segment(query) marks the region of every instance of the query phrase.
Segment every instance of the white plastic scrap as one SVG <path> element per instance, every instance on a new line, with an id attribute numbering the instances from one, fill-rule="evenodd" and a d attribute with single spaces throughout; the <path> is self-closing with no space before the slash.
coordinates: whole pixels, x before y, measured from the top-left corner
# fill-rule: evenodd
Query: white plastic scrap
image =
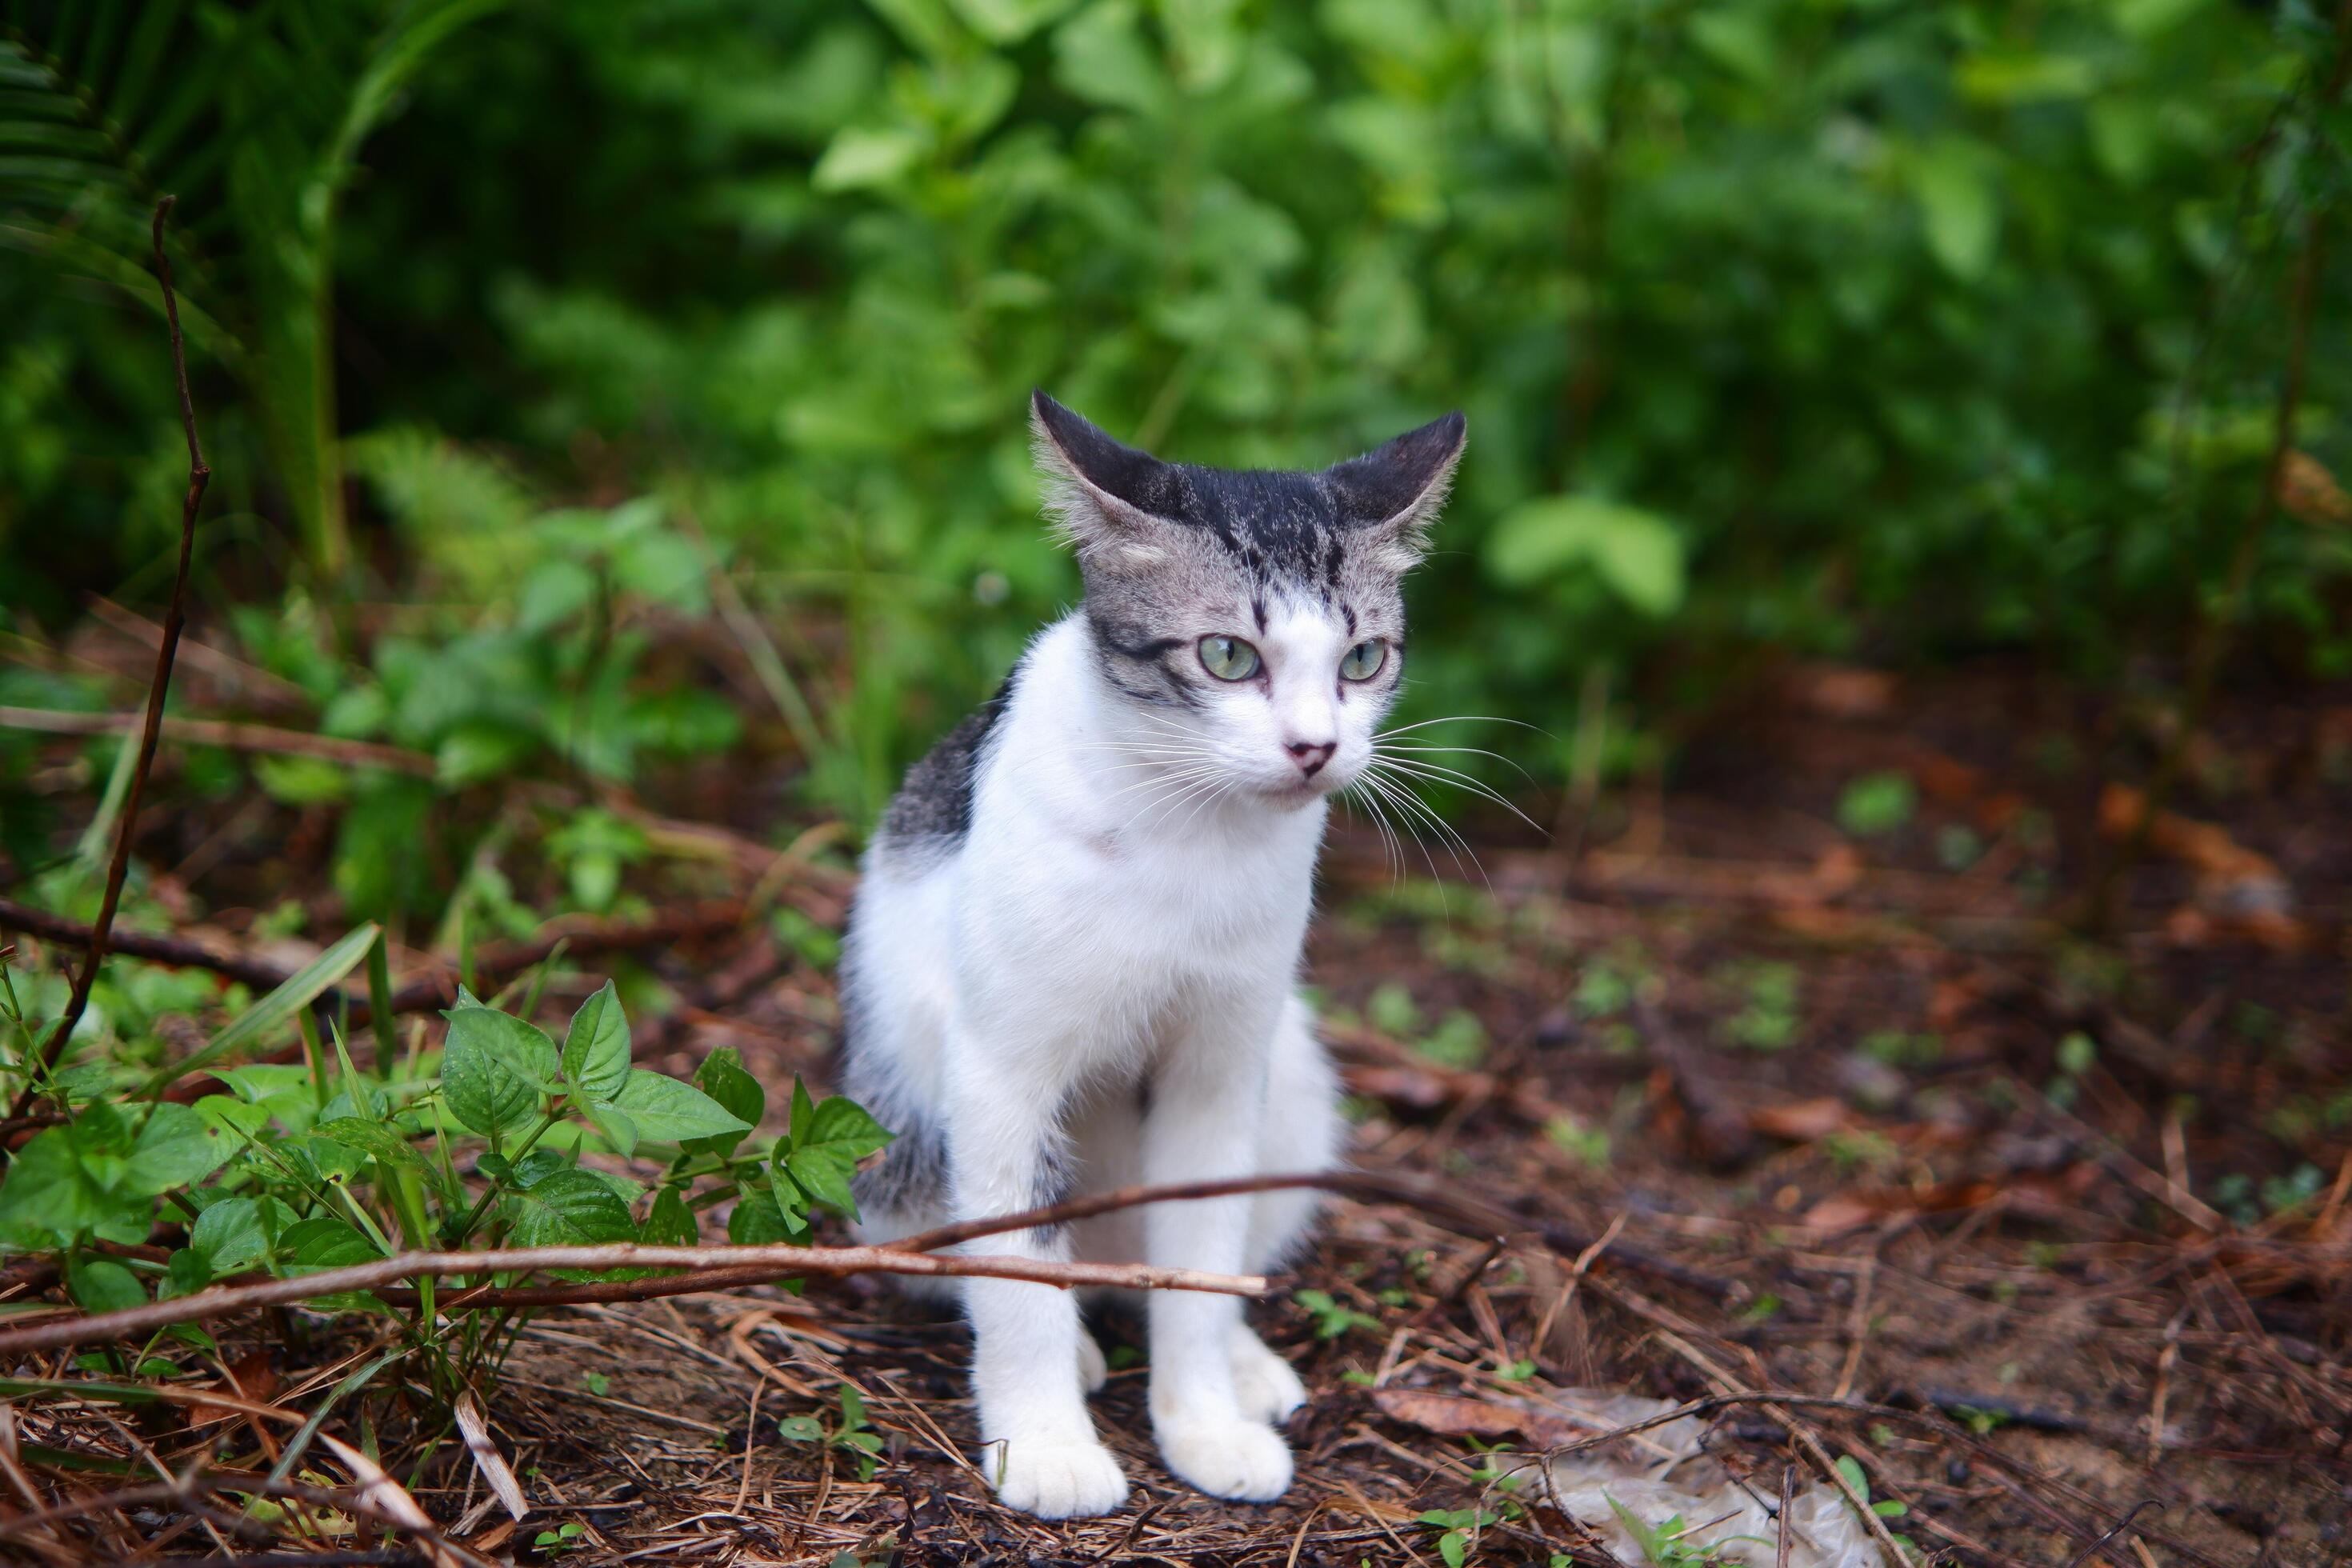
<path id="1" fill-rule="evenodd" d="M 1706 1428 L 1697 1417 L 1685 1417 L 1550 1462 L 1549 1496 L 1570 1517 L 1587 1528 L 1629 1565 L 1714 1564 L 1725 1568 L 1773 1568 L 1779 1541 L 1778 1485 L 1744 1487 L 1701 1446 Z M 1796 1489 L 1790 1506 L 1790 1568 L 1884 1568 L 1879 1549 L 1838 1488 L 1817 1479 Z M 1595 1390 L 1570 1390 L 1543 1401 L 1580 1425 L 1601 1432 L 1646 1420 L 1674 1407 L 1669 1403 Z M 1673 1552 L 1653 1550 L 1661 1533 L 1671 1538 Z"/>

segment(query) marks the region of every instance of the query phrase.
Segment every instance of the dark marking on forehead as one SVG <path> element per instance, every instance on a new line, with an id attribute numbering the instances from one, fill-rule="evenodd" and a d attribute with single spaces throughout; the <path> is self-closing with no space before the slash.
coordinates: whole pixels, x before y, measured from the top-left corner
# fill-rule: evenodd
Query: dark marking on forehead
<path id="1" fill-rule="evenodd" d="M 1183 510 L 1170 515 L 1171 520 L 1202 529 L 1226 551 L 1255 583 L 1318 588 L 1335 584 L 1347 554 L 1346 534 L 1352 521 L 1342 511 L 1339 497 L 1318 475 L 1265 470 L 1230 471 L 1188 465 L 1168 465 L 1181 479 Z"/>

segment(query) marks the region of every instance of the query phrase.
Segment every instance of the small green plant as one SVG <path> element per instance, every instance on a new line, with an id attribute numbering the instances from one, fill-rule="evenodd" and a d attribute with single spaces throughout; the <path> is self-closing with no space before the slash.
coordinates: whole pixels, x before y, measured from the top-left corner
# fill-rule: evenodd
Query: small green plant
<path id="1" fill-rule="evenodd" d="M 1633 1000 L 1633 985 L 1616 968 L 1606 963 L 1595 963 L 1586 968 L 1580 977 L 1571 999 L 1571 1006 L 1578 1015 L 1588 1019 L 1602 1018 L 1621 1012 Z"/>
<path id="2" fill-rule="evenodd" d="M 1316 1338 L 1322 1341 L 1334 1341 L 1357 1329 L 1378 1330 L 1382 1326 L 1378 1319 L 1341 1304 L 1328 1292 L 1315 1288 L 1295 1291 L 1294 1300 L 1315 1319 Z"/>
<path id="3" fill-rule="evenodd" d="M 863 1398 L 845 1383 L 837 1389 L 838 1417 L 830 1429 L 817 1416 L 805 1415 L 784 1417 L 777 1422 L 778 1436 L 785 1441 L 820 1445 L 826 1449 L 844 1454 L 853 1461 L 861 1480 L 870 1479 L 885 1443 L 881 1435 L 869 1426 Z"/>
<path id="4" fill-rule="evenodd" d="M 1859 837 L 1881 837 L 1899 830 L 1910 823 L 1916 813 L 1916 788 L 1906 774 L 1890 772 L 1869 773 L 1850 783 L 1842 795 L 1837 808 L 1838 822 L 1847 833 Z"/>
<path id="5" fill-rule="evenodd" d="M 572 1552 L 587 1544 L 584 1526 L 576 1521 L 568 1521 L 556 1528 L 539 1531 L 533 1539 L 534 1547 L 544 1555 L 559 1555 Z"/>
<path id="6" fill-rule="evenodd" d="M 1932 1033 L 1911 1033 L 1892 1029 L 1878 1029 L 1866 1034 L 1858 1043 L 1857 1049 L 1873 1059 L 1895 1068 L 1927 1068 L 1936 1066 L 1943 1058 L 1945 1045 L 1941 1037 Z"/>
<path id="7" fill-rule="evenodd" d="M 1501 1521 L 1501 1515 L 1484 1510 L 1443 1510 L 1432 1509 L 1418 1516 L 1417 1522 L 1438 1532 L 1437 1552 L 1449 1568 L 1461 1568 L 1475 1547 L 1479 1531 Z"/>
<path id="8" fill-rule="evenodd" d="M 1964 825 L 1948 824 L 1937 829 L 1935 837 L 1935 850 L 1937 860 L 1946 870 L 1956 873 L 1965 871 L 1982 858 L 1984 844 L 1976 832 Z"/>
<path id="9" fill-rule="evenodd" d="M 2071 1107 L 2079 1097 L 2082 1079 L 2096 1065 L 2098 1053 L 2095 1042 L 2083 1031 L 2070 1031 L 2058 1041 L 2053 1058 L 2058 1074 L 2044 1089 L 2045 1097 L 2063 1109 Z"/>
<path id="10" fill-rule="evenodd" d="M 1737 1543 L 1753 1543 L 1769 1547 L 1773 1543 L 1751 1535 L 1731 1535 L 1704 1546 L 1687 1542 L 1689 1531 L 1705 1526 L 1685 1524 L 1679 1513 L 1652 1526 L 1610 1495 L 1602 1494 L 1622 1527 L 1637 1541 L 1646 1562 L 1655 1568 L 1727 1568 L 1735 1561 L 1723 1555 L 1725 1549 Z"/>
<path id="11" fill-rule="evenodd" d="M 1779 1051 L 1795 1041 L 1802 1023 L 1799 1013 L 1800 978 L 1794 964 L 1771 962 L 1744 962 L 1727 966 L 1721 975 L 1741 999 L 1738 1010 L 1723 1022 L 1722 1030 L 1729 1043 L 1759 1051 Z"/>
<path id="12" fill-rule="evenodd" d="M 1906 1516 L 1908 1505 L 1895 1499 L 1871 1500 L 1871 1490 L 1864 1469 L 1859 1459 L 1851 1454 L 1838 1457 L 1833 1467 L 1851 1492 L 1873 1514 L 1883 1520 L 1893 1520 Z M 1917 1544 L 1906 1535 L 1895 1534 L 1892 1539 L 1910 1556 L 1918 1556 Z"/>
<path id="13" fill-rule="evenodd" d="M 789 1131 L 767 1148 L 743 1149 L 765 1109 L 765 1092 L 730 1050 L 712 1052 L 690 1083 L 634 1065 L 628 1020 L 610 982 L 581 1003 L 559 1040 L 518 1011 L 488 1005 L 461 986 L 441 1049 L 407 1058 L 383 1048 L 372 1073 L 356 1067 L 339 1029 L 317 1029 L 310 1005 L 373 954 L 381 973 L 380 933 L 362 926 L 192 1051 L 133 1069 L 95 1056 L 36 1080 L 70 1112 L 25 1143 L 0 1183 L 0 1248 L 58 1257 L 69 1293 L 89 1310 L 111 1310 L 193 1293 L 227 1276 L 258 1271 L 286 1279 L 419 1249 L 695 1243 L 697 1211 L 731 1202 L 735 1240 L 805 1240 L 816 1207 L 855 1215 L 849 1174 L 892 1136 L 845 1098 L 815 1101 L 795 1083 Z M 432 1394 L 451 1401 L 500 1361 L 514 1337 L 491 1313 L 463 1313 L 446 1327 L 433 1308 L 436 1293 L 465 1282 L 423 1280 L 414 1306 L 395 1310 L 370 1292 L 321 1296 L 318 1306 L 383 1316 Z M 186 1241 L 161 1259 L 95 1256 L 92 1242 L 142 1243 L 163 1215 L 184 1226 Z M 583 1159 L 596 1152 L 667 1156 L 649 1187 Z M 122 1366 L 149 1364 L 161 1344 L 212 1347 L 203 1329 L 179 1324 L 132 1348 Z M 163 1090 L 202 1070 L 226 1089 L 181 1105 Z M 292 1035 L 306 1047 L 299 1062 L 247 1061 Z M 28 1037 L 9 985 L 0 984 L 7 1026 Z M 627 1278 L 645 1271 L 556 1271 L 562 1279 Z M 39 1068 L 38 1052 L 16 1052 L 16 1076 Z M 604 1373 L 585 1373 L 583 1385 L 600 1396 L 610 1387 Z"/>
<path id="14" fill-rule="evenodd" d="M 1366 1001 L 1365 1018 L 1373 1028 L 1397 1038 L 1409 1038 L 1419 1032 L 1422 1019 L 1420 1011 L 1409 990 L 1401 983 L 1391 981 L 1380 984 Z"/>
<path id="15" fill-rule="evenodd" d="M 1557 1148 L 1580 1164 L 1596 1171 L 1606 1168 L 1611 1161 L 1612 1139 L 1607 1129 L 1570 1115 L 1559 1115 L 1548 1120 L 1544 1129 L 1547 1139 Z"/>
<path id="16" fill-rule="evenodd" d="M 1426 1037 L 1416 1042 L 1415 1048 L 1422 1056 L 1442 1066 L 1464 1069 L 1474 1068 L 1484 1059 L 1488 1041 L 1483 1026 L 1475 1015 L 1463 1008 L 1450 1011 Z"/>
<path id="17" fill-rule="evenodd" d="M 582 1381 L 584 1388 L 591 1394 L 600 1398 L 609 1394 L 610 1379 L 606 1374 L 592 1371 L 583 1373 Z"/>

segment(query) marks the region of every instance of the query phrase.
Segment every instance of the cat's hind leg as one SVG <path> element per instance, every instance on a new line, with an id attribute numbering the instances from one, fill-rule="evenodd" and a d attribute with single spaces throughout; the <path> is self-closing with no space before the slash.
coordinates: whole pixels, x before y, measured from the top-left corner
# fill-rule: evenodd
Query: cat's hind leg
<path id="1" fill-rule="evenodd" d="M 1265 1173 L 1313 1172 L 1335 1168 L 1343 1158 L 1346 1129 L 1339 1110 L 1339 1084 L 1325 1050 L 1313 1033 L 1313 1011 L 1295 995 L 1286 1005 L 1272 1044 L 1266 1112 L 1259 1155 L 1259 1169 Z M 1243 1411 L 1255 1418 L 1279 1424 L 1306 1401 L 1306 1392 L 1295 1371 L 1244 1324 L 1236 1324 L 1230 1342 L 1234 1390 Z M 1323 1194 L 1301 1187 L 1258 1194 L 1251 1205 L 1245 1268 L 1258 1274 L 1280 1268 L 1297 1252 L 1320 1208 Z"/>

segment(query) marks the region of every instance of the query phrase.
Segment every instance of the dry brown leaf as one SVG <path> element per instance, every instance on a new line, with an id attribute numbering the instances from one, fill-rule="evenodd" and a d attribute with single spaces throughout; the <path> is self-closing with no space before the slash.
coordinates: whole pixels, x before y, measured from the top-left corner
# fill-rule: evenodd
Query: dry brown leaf
<path id="1" fill-rule="evenodd" d="M 1348 1088 L 1358 1095 L 1413 1110 L 1432 1110 L 1446 1104 L 1454 1098 L 1450 1085 L 1437 1074 L 1412 1068 L 1364 1065 L 1352 1065 L 1342 1068 Z"/>
<path id="2" fill-rule="evenodd" d="M 1566 1417 L 1523 1402 L 1475 1398 L 1408 1387 L 1384 1387 L 1373 1391 L 1373 1403 L 1386 1415 L 1443 1436 L 1474 1436 L 1489 1441 L 1516 1434 L 1525 1436 L 1534 1446 L 1549 1448 L 1591 1435 L 1590 1429 Z"/>
<path id="3" fill-rule="evenodd" d="M 362 1504 L 406 1530 L 416 1532 L 433 1562 L 444 1568 L 457 1568 L 459 1559 L 444 1545 L 432 1521 L 409 1492 L 364 1454 L 332 1436 L 320 1431 L 317 1439 L 331 1450 L 359 1484 L 358 1498 Z"/>
<path id="4" fill-rule="evenodd" d="M 1881 717 L 1892 711 L 1897 692 L 1895 677 L 1880 670 L 1826 663 L 1799 665 L 1788 677 L 1787 690 L 1793 702 L 1825 717 L 1852 720 Z"/>
<path id="5" fill-rule="evenodd" d="M 2278 500 L 2282 508 L 2299 521 L 2315 525 L 2352 525 L 2352 498 L 2324 465 L 2306 452 L 2296 450 L 2288 452 L 2278 482 Z"/>
<path id="6" fill-rule="evenodd" d="M 281 1383 L 268 1350 L 250 1352 L 231 1365 L 232 1381 L 225 1391 L 253 1403 L 268 1404 Z M 202 1404 L 192 1406 L 189 1425 L 201 1426 L 237 1417 L 243 1413 L 226 1405 Z"/>
<path id="7" fill-rule="evenodd" d="M 1748 1126 L 1762 1135 L 1799 1143 L 1816 1142 L 1839 1132 L 1854 1131 L 1869 1124 L 1867 1121 L 1836 1097 L 1822 1097 L 1754 1109 L 1748 1113 Z"/>
<path id="8" fill-rule="evenodd" d="M 454 1412 L 467 1447 L 488 1485 L 512 1519 L 520 1522 L 528 1516 L 529 1507 L 515 1476 L 490 1436 L 485 1415 L 470 1389 L 460 1395 Z"/>

